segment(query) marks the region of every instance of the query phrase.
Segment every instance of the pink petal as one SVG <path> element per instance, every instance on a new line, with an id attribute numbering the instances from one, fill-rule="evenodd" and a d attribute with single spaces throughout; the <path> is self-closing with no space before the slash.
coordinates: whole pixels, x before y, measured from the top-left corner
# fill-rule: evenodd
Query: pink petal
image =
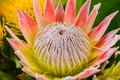
<path id="1" fill-rule="evenodd" d="M 45 8 L 44 17 L 47 23 L 50 23 L 55 21 L 54 9 L 53 8 L 52 1 L 50 0 L 46 0 L 46 4 Z"/>
<path id="2" fill-rule="evenodd" d="M 15 50 L 15 53 L 20 58 L 21 61 L 24 62 L 24 64 L 28 65 L 31 68 L 35 70 L 39 69 L 39 67 L 38 64 L 35 63 L 35 61 L 33 60 L 33 52 L 32 52 L 32 49 L 25 42 L 21 41 L 18 43 L 16 40 L 13 39 L 7 38 L 8 41 L 14 49 Z M 21 43 L 20 42 L 21 42 Z M 19 44 L 20 43 L 20 44 Z M 28 55 L 29 54 L 29 55 Z"/>
<path id="3" fill-rule="evenodd" d="M 102 39 L 100 39 L 97 44 L 97 45 L 102 43 L 100 43 L 104 41 L 104 42 L 114 37 L 116 34 L 120 29 L 116 29 L 112 31 L 105 35 Z M 105 41 L 104 40 L 105 40 Z"/>
<path id="4" fill-rule="evenodd" d="M 35 79 L 38 80 L 47 80 L 44 76 L 40 75 L 39 76 L 36 72 L 35 77 Z"/>
<path id="5" fill-rule="evenodd" d="M 23 67 L 22 70 L 26 73 L 33 77 L 35 77 L 35 73 L 31 71 L 28 67 Z"/>
<path id="6" fill-rule="evenodd" d="M 88 34 L 92 27 L 95 21 L 96 17 L 98 13 L 99 7 L 100 9 L 101 4 L 100 3 L 96 5 L 95 4 L 94 8 L 88 17 L 83 28 L 83 30 L 84 30 L 86 34 Z"/>
<path id="7" fill-rule="evenodd" d="M 99 55 L 95 60 L 94 65 L 93 63 L 94 66 L 99 65 L 107 60 L 114 54 L 117 49 L 118 48 L 112 48 L 108 50 L 109 51 L 103 52 L 101 55 L 100 53 L 100 57 Z"/>
<path id="8" fill-rule="evenodd" d="M 25 61 L 24 55 L 22 54 L 21 53 L 19 50 L 16 50 L 15 53 L 19 59 Z"/>
<path id="9" fill-rule="evenodd" d="M 75 22 L 76 26 L 78 26 L 82 28 L 83 28 L 88 16 L 89 12 L 89 11 L 91 0 L 87 0 L 81 8 Z"/>
<path id="10" fill-rule="evenodd" d="M 116 35 L 115 37 L 115 35 L 119 30 L 120 29 L 115 29 L 117 30 L 112 31 L 105 36 L 99 41 L 98 42 L 96 45 L 96 47 L 100 48 L 102 51 L 106 51 L 107 50 L 111 47 L 119 40 L 120 40 L 120 35 Z"/>
<path id="11" fill-rule="evenodd" d="M 37 27 L 35 22 L 34 21 L 28 14 L 23 11 L 21 11 L 17 10 L 20 27 L 20 29 L 27 42 L 31 45 L 33 45 L 33 41 L 36 34 L 38 30 L 38 27 Z"/>
<path id="12" fill-rule="evenodd" d="M 71 76 L 67 76 L 67 77 L 61 79 L 64 80 L 76 80 L 76 78 Z"/>
<path id="13" fill-rule="evenodd" d="M 118 12 L 118 11 L 115 12 L 105 18 L 98 26 L 99 27 L 94 28 L 88 35 L 89 36 L 91 40 L 96 42 L 102 37 L 109 25 L 111 21 Z"/>
<path id="14" fill-rule="evenodd" d="M 11 38 L 6 38 L 7 40 L 16 52 L 16 50 L 19 50 L 20 46 L 18 43 L 18 42 Z"/>
<path id="15" fill-rule="evenodd" d="M 13 48 L 14 50 L 16 55 L 17 55 L 21 60 L 24 60 L 23 58 L 24 58 L 24 55 L 21 53 L 23 50 L 28 48 L 28 44 L 25 42 L 21 40 L 21 44 L 18 43 L 17 41 L 11 38 L 6 38 L 7 40 Z M 21 45 L 21 44 L 23 44 Z M 30 54 L 29 55 L 30 55 Z"/>
<path id="16" fill-rule="evenodd" d="M 23 66 L 30 67 L 24 55 L 18 50 L 16 51 L 15 52 L 15 53 L 20 60 L 19 59 L 19 63 Z"/>
<path id="17" fill-rule="evenodd" d="M 15 40 L 11 38 L 6 38 L 7 40 L 13 48 L 15 51 L 15 53 L 20 60 L 23 60 L 20 62 L 22 62 L 27 65 L 26 62 L 27 64 L 25 57 L 23 53 L 21 53 L 23 50 L 22 46 Z M 24 44 L 22 45 L 27 45 L 24 41 L 20 41 Z"/>
<path id="18" fill-rule="evenodd" d="M 25 64 L 23 65 L 28 65 L 25 63 L 27 63 L 24 56 L 20 51 L 21 51 L 21 46 L 17 43 L 18 42 L 11 38 L 6 38 L 7 40 L 13 48 L 15 51 L 15 53 L 20 60 L 23 60 L 21 62 Z"/>
<path id="19" fill-rule="evenodd" d="M 23 41 L 16 37 L 14 33 L 6 26 L 5 27 L 6 29 L 14 39 L 10 38 L 6 38 L 15 51 L 15 53 L 20 59 L 21 61 L 22 59 L 22 63 L 23 62 L 27 65 L 34 69 L 35 69 L 40 68 L 38 66 L 33 59 L 33 52 L 30 50 L 32 50 L 27 43 Z M 28 54 L 29 54 L 29 55 L 28 56 Z M 34 66 L 33 67 L 33 65 L 34 65 Z M 36 67 L 37 67 L 38 68 L 36 68 Z"/>
<path id="20" fill-rule="evenodd" d="M 23 62 L 23 60 L 19 60 L 19 63 L 23 66 L 29 67 L 30 66 L 26 64 L 28 63 L 24 60 Z M 19 54 L 17 52 L 17 57 L 20 58 L 18 56 Z"/>
<path id="21" fill-rule="evenodd" d="M 75 78 L 80 80 L 84 78 L 86 78 L 100 71 L 100 70 L 96 68 L 91 66 L 92 67 L 90 67 L 87 69 L 86 69 L 82 72 L 76 75 L 75 74 Z"/>
<path id="22" fill-rule="evenodd" d="M 66 6 L 64 18 L 64 21 L 67 22 L 73 23 L 75 15 L 76 4 L 76 0 L 68 0 L 68 2 Z"/>
<path id="23" fill-rule="evenodd" d="M 34 0 L 33 4 L 33 8 L 35 15 L 36 20 L 39 27 L 41 27 L 42 26 L 44 22 L 41 10 L 40 11 L 39 1 L 38 0 Z"/>
<path id="24" fill-rule="evenodd" d="M 21 61 L 22 59 L 22 63 L 23 62 L 31 68 L 35 70 L 39 69 L 38 63 L 37 65 L 33 59 L 33 52 L 31 48 L 32 47 L 28 47 L 30 46 L 25 42 L 16 37 L 14 33 L 6 26 L 5 27 L 6 29 L 14 39 L 8 38 L 7 39 L 10 44 L 14 49 L 15 50 L 15 54 L 20 58 Z M 28 54 L 29 54 L 29 55 L 28 56 Z"/>
<path id="25" fill-rule="evenodd" d="M 6 29 L 13 38 L 14 38 L 20 45 L 21 41 L 12 31 L 13 30 L 10 30 L 6 25 L 5 27 Z M 14 48 L 14 47 L 13 46 L 13 48 Z"/>
<path id="26" fill-rule="evenodd" d="M 64 15 L 64 11 L 62 6 L 59 2 L 58 4 L 55 12 L 56 21 L 63 22 Z"/>
<path id="27" fill-rule="evenodd" d="M 33 77 L 37 80 L 47 80 L 44 76 L 40 75 L 38 75 L 38 74 L 34 72 L 35 71 L 27 67 L 23 67 L 22 70 L 26 73 Z"/>
<path id="28" fill-rule="evenodd" d="M 20 50 L 20 47 L 23 47 L 24 49 L 28 49 L 29 47 L 27 43 L 19 39 L 12 31 L 13 30 L 10 30 L 6 25 L 5 27 L 6 29 L 14 39 L 8 38 L 6 38 L 13 48 L 15 50 Z"/>

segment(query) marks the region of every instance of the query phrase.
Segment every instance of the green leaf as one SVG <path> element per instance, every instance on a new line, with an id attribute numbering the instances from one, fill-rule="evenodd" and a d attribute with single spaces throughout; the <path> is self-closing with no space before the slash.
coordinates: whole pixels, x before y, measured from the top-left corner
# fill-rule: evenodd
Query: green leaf
<path id="1" fill-rule="evenodd" d="M 35 79 L 26 74 L 25 73 L 24 80 L 35 80 Z"/>
<path id="2" fill-rule="evenodd" d="M 10 74 L 0 71 L 0 80 L 19 80 L 15 77 L 16 76 L 12 74 L 14 73 L 8 73 Z"/>

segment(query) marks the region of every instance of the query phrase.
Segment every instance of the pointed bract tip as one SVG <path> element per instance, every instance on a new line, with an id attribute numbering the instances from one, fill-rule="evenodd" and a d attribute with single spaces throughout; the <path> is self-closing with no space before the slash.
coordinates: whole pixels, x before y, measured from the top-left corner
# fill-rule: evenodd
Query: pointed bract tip
<path id="1" fill-rule="evenodd" d="M 86 3 L 87 1 L 90 5 L 91 1 L 92 0 L 87 0 Z"/>
<path id="2" fill-rule="evenodd" d="M 84 4 L 90 5 L 91 4 L 91 0 L 87 0 Z"/>
<path id="3" fill-rule="evenodd" d="M 23 16 L 22 10 L 18 9 L 15 11 L 17 12 L 18 20 L 19 22 L 20 18 L 22 18 Z"/>
<path id="4" fill-rule="evenodd" d="M 93 7 L 98 10 L 101 6 L 101 3 L 98 3 L 98 4 Z"/>
<path id="5" fill-rule="evenodd" d="M 19 13 L 20 11 L 20 9 L 16 9 L 16 12 Z"/>
<path id="6" fill-rule="evenodd" d="M 7 27 L 9 26 L 5 25 L 5 29 L 9 28 Z"/>
<path id="7" fill-rule="evenodd" d="M 62 7 L 62 3 L 61 5 L 60 0 L 57 5 L 57 7 Z"/>
<path id="8" fill-rule="evenodd" d="M 9 43 L 10 38 L 6 37 L 6 39 Z"/>
<path id="9" fill-rule="evenodd" d="M 56 21 L 58 21 L 63 22 L 64 15 L 64 11 L 62 6 L 60 2 L 58 2 L 55 12 Z"/>
<path id="10" fill-rule="evenodd" d="M 65 12 L 64 21 L 66 22 L 70 22 L 70 23 L 74 22 L 75 13 L 76 9 L 76 4 L 75 0 L 68 0 L 67 4 L 66 5 Z"/>
<path id="11" fill-rule="evenodd" d="M 115 13 L 117 14 L 119 11 L 118 9 Z"/>
<path id="12" fill-rule="evenodd" d="M 33 0 L 33 8 L 37 8 L 35 7 L 39 8 L 40 6 L 39 5 L 39 1 L 37 0 Z"/>
<path id="13" fill-rule="evenodd" d="M 20 9 L 16 9 L 16 12 L 20 12 L 21 10 Z"/>
<path id="14" fill-rule="evenodd" d="M 120 31 L 120 28 L 116 29 L 115 28 L 116 32 Z"/>
<path id="15" fill-rule="evenodd" d="M 18 9 L 16 10 L 17 14 L 18 15 L 22 15 L 22 14 L 20 9 Z"/>
<path id="16" fill-rule="evenodd" d="M 33 0 L 34 5 L 37 1 L 38 3 L 38 0 Z"/>
<path id="17" fill-rule="evenodd" d="M 120 27 L 117 29 L 120 30 Z"/>
<path id="18" fill-rule="evenodd" d="M 15 51 L 19 49 L 18 43 L 12 38 L 6 38 L 6 40 L 7 40 L 14 50 Z"/>
<path id="19" fill-rule="evenodd" d="M 47 23 L 50 23 L 55 21 L 55 19 L 54 8 L 52 4 L 52 0 L 46 0 L 45 8 L 44 13 L 44 18 Z"/>
<path id="20" fill-rule="evenodd" d="M 55 11 L 57 11 L 57 9 L 62 9 L 64 12 L 61 2 L 60 4 L 60 0 L 58 3 Z"/>
<path id="21" fill-rule="evenodd" d="M 5 28 L 7 31 L 11 36 L 13 38 L 17 41 L 21 41 L 19 39 L 8 26 L 5 25 Z"/>
<path id="22" fill-rule="evenodd" d="M 116 35 L 120 29 L 119 27 L 118 29 L 116 29 L 110 32 L 114 32 L 114 35 Z"/>
<path id="23" fill-rule="evenodd" d="M 115 36 L 117 34 L 120 29 L 120 28 L 113 30 L 107 34 L 111 33 L 110 34 L 111 35 L 113 34 L 111 34 L 112 32 Z"/>
<path id="24" fill-rule="evenodd" d="M 7 25 L 5 25 L 5 29 L 6 29 L 8 33 L 11 33 L 11 31 Z"/>
<path id="25" fill-rule="evenodd" d="M 120 47 L 118 45 L 116 48 L 116 52 Z"/>
<path id="26" fill-rule="evenodd" d="M 117 41 L 120 40 L 120 35 L 116 35 L 115 38 Z"/>
<path id="27" fill-rule="evenodd" d="M 116 16 L 116 15 L 119 11 L 118 10 L 116 11 L 111 14 L 110 13 L 110 17 L 112 17 Z"/>

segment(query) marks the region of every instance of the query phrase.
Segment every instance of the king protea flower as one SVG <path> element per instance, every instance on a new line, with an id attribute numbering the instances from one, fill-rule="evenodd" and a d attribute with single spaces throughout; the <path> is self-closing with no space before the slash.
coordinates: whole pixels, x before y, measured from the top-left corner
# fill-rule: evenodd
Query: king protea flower
<path id="1" fill-rule="evenodd" d="M 46 0 L 45 9 L 43 15 L 40 9 L 40 7 L 38 3 L 38 0 L 34 0 L 33 5 L 33 7 L 36 19 L 36 23 L 31 16 L 24 11 L 22 10 L 17 10 L 18 17 L 19 21 L 20 29 L 26 41 L 21 40 L 6 26 L 7 31 L 10 33 L 13 38 L 7 38 L 8 41 L 14 49 L 15 50 L 15 54 L 19 57 L 20 61 L 20 62 L 23 66 L 22 70 L 33 77 L 38 80 L 47 80 L 45 79 L 52 80 L 60 79 L 65 80 L 73 80 L 86 78 L 100 71 L 99 68 L 100 64 L 110 58 L 113 53 L 118 49 L 116 48 L 110 48 L 120 39 L 120 35 L 116 35 L 116 33 L 120 30 L 118 29 L 114 30 L 108 33 L 107 35 L 103 36 L 111 21 L 118 12 L 118 11 L 115 12 L 108 16 L 96 27 L 92 29 L 93 24 L 97 15 L 101 4 L 100 3 L 94 6 L 94 7 L 90 14 L 89 13 L 90 5 L 91 1 L 89 0 L 86 1 L 81 8 L 76 18 L 75 16 L 75 12 L 76 0 L 68 0 L 68 2 L 64 11 L 62 6 L 60 2 L 58 2 L 58 4 L 55 10 L 54 9 L 51 0 Z"/>

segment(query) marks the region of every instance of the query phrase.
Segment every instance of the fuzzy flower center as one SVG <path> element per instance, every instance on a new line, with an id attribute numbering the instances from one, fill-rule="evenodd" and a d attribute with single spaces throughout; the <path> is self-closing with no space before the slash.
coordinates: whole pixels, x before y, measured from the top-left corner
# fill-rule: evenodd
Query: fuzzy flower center
<path id="1" fill-rule="evenodd" d="M 90 44 L 89 40 L 87 36 L 81 29 L 76 27 L 76 26 L 72 24 L 62 23 L 56 23 L 58 22 L 47 25 L 44 29 L 39 31 L 36 36 L 34 43 L 34 55 L 37 60 L 37 62 L 40 66 L 40 68 L 44 71 L 49 74 L 51 74 L 55 76 L 63 77 L 69 75 L 73 75 L 80 72 L 87 64 L 88 60 L 88 57 L 90 53 Z"/>

